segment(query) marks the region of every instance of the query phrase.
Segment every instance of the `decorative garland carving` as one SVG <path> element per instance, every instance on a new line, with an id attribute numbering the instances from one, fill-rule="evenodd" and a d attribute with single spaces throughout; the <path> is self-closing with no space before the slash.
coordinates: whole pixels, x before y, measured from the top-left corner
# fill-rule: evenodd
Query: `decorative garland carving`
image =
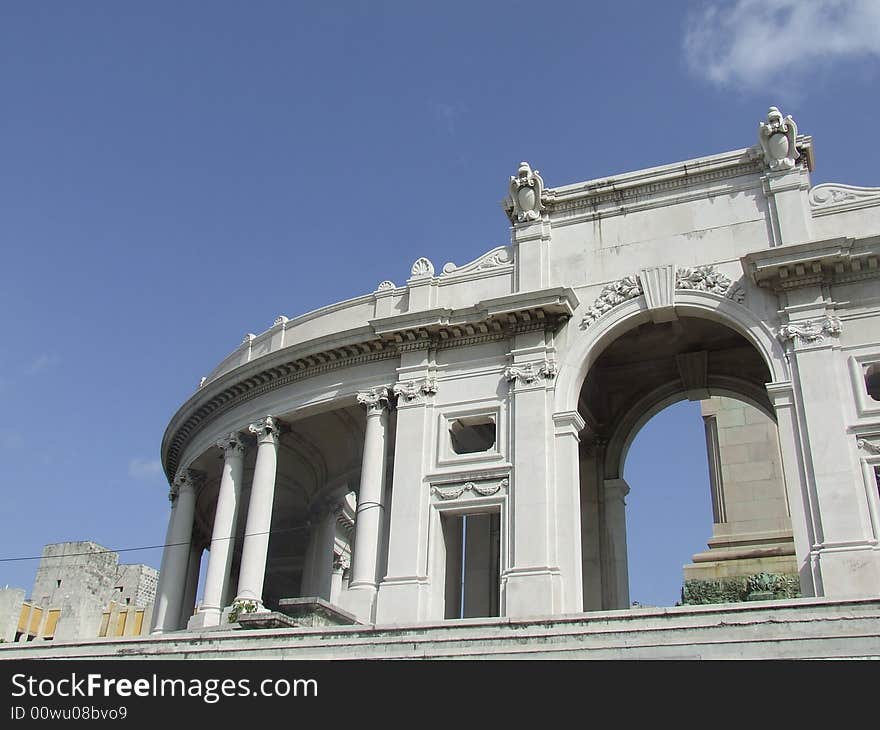
<path id="1" fill-rule="evenodd" d="M 880 454 L 880 445 L 874 443 L 865 439 L 859 438 L 856 443 L 857 448 L 865 450 L 875 454 Z"/>
<path id="2" fill-rule="evenodd" d="M 437 393 L 436 381 L 431 377 L 421 381 L 413 380 L 395 383 L 392 387 L 393 394 L 403 398 L 406 402 L 411 402 L 422 396 L 431 396 Z"/>
<path id="3" fill-rule="evenodd" d="M 531 384 L 539 378 L 550 379 L 555 378 L 558 372 L 557 366 L 555 362 L 545 360 L 543 364 L 537 369 L 534 367 L 534 363 L 527 363 L 521 366 L 509 366 L 505 369 L 503 374 L 505 378 L 509 383 L 514 384 L 518 381 L 523 384 Z"/>
<path id="4" fill-rule="evenodd" d="M 810 343 L 822 341 L 826 335 L 836 337 L 840 335 L 841 329 L 841 321 L 835 316 L 826 316 L 820 320 L 807 320 L 796 323 L 791 323 L 781 326 L 777 338 L 783 342 L 789 341 L 793 342 L 799 340 L 805 343 Z"/>
<path id="5" fill-rule="evenodd" d="M 711 292 L 741 304 L 745 299 L 745 292 L 740 282 L 733 282 L 728 276 L 717 270 L 714 265 L 703 265 L 689 268 L 680 268 L 676 269 L 675 289 Z M 637 275 L 631 275 L 606 285 L 581 321 L 581 328 L 586 329 L 601 316 L 623 302 L 638 297 L 644 293 L 641 278 Z"/>
<path id="6" fill-rule="evenodd" d="M 509 478 L 504 478 L 498 481 L 483 483 L 478 483 L 473 481 L 469 481 L 451 486 L 440 487 L 436 485 L 432 486 L 432 492 L 436 494 L 444 501 L 456 499 L 460 497 L 467 491 L 471 491 L 483 496 L 490 496 L 496 493 L 503 487 L 505 488 L 509 486 Z"/>

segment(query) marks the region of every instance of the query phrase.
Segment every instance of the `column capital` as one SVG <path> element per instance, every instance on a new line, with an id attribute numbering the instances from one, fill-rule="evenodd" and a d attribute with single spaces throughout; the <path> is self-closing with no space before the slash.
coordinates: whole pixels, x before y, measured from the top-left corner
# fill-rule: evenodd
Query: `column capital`
<path id="1" fill-rule="evenodd" d="M 387 387 L 379 387 L 357 393 L 357 401 L 366 407 L 368 415 L 379 414 L 384 410 L 390 408 L 390 394 Z"/>
<path id="2" fill-rule="evenodd" d="M 230 432 L 215 442 L 215 446 L 223 451 L 226 458 L 233 456 L 240 456 L 244 454 L 246 449 L 245 443 L 238 432 Z"/>
<path id="3" fill-rule="evenodd" d="M 545 358 L 542 362 L 529 362 L 522 364 L 511 365 L 505 368 L 502 376 L 509 382 L 511 389 L 518 383 L 522 385 L 532 385 L 539 379 L 550 381 L 554 379 L 559 371 L 555 362 Z"/>
<path id="4" fill-rule="evenodd" d="M 270 443 L 277 444 L 282 428 L 282 422 L 274 416 L 269 415 L 262 418 L 255 422 L 249 424 L 248 429 L 249 432 L 256 435 L 258 444 L 265 443 Z"/>
<path id="5" fill-rule="evenodd" d="M 333 567 L 334 572 L 343 572 L 349 569 L 351 564 L 350 556 L 343 554 L 335 554 L 334 552 Z"/>
<path id="6" fill-rule="evenodd" d="M 395 383 L 392 387 L 392 393 L 407 402 L 412 402 L 419 399 L 435 395 L 437 392 L 437 387 L 436 380 L 430 376 L 424 379 L 402 381 Z"/>
<path id="7" fill-rule="evenodd" d="M 201 484 L 204 480 L 205 476 L 204 472 L 189 468 L 181 467 L 177 472 L 170 486 L 169 499 L 172 503 L 182 493 L 188 491 L 194 492 Z"/>

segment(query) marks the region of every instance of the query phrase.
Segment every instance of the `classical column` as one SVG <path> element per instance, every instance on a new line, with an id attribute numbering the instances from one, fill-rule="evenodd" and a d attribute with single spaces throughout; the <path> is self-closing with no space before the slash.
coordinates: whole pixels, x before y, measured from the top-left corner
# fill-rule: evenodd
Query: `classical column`
<path id="1" fill-rule="evenodd" d="M 245 445 L 238 433 L 233 432 L 216 442 L 216 446 L 224 452 L 224 462 L 215 512 L 214 523 L 205 582 L 203 604 L 198 615 L 200 626 L 212 626 L 219 625 L 223 606 L 223 597 L 227 590 L 231 570 L 235 536 L 241 493 Z"/>
<path id="2" fill-rule="evenodd" d="M 604 484 L 604 523 L 603 528 L 606 549 L 603 553 L 603 574 L 607 578 L 609 605 L 604 607 L 608 609 L 629 608 L 629 593 L 625 503 L 625 498 L 631 489 L 623 479 L 605 479 Z"/>
<path id="3" fill-rule="evenodd" d="M 189 559 L 187 567 L 187 576 L 181 604 L 178 628 L 188 628 L 189 622 L 193 617 L 196 606 L 197 593 L 200 576 L 202 556 L 204 552 L 204 544 L 197 542 L 198 536 L 194 535 L 191 542 Z"/>
<path id="4" fill-rule="evenodd" d="M 264 610 L 262 600 L 274 497 L 277 463 L 277 454 L 280 432 L 280 422 L 271 415 L 249 425 L 248 430 L 257 436 L 257 452 L 242 550 L 241 562 L 236 602 L 246 602 L 256 605 L 257 610 Z"/>
<path id="5" fill-rule="evenodd" d="M 580 433 L 585 425 L 583 417 L 575 411 L 553 414 L 556 467 L 556 498 L 558 507 L 556 529 L 559 565 L 565 579 L 563 598 L 563 611 L 573 613 L 583 611 L 583 563 L 580 502 L 581 496 L 579 451 Z"/>
<path id="6" fill-rule="evenodd" d="M 187 468 L 181 468 L 173 479 L 169 496 L 172 506 L 163 554 L 153 616 L 153 624 L 152 633 L 160 633 L 178 629 L 183 598 L 187 580 L 196 496 L 196 485 L 200 478 L 199 473 Z"/>
<path id="7" fill-rule="evenodd" d="M 358 393 L 357 400 L 367 408 L 367 414 L 360 484 L 355 524 L 355 540 L 351 574 L 350 589 L 365 591 L 375 595 L 378 578 L 377 573 L 380 541 L 384 509 L 383 503 L 385 467 L 386 435 L 389 400 L 388 388 L 377 388 L 370 391 Z"/>

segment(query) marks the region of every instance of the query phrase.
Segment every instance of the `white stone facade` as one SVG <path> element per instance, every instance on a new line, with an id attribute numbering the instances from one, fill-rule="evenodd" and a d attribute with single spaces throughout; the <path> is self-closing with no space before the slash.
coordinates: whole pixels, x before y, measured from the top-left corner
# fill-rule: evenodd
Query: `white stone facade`
<path id="1" fill-rule="evenodd" d="M 172 507 L 154 615 L 155 633 L 222 623 L 230 612 L 271 610 L 281 598 L 314 595 L 328 600 L 370 624 L 434 622 L 461 614 L 455 583 L 469 584 L 473 611 L 517 619 L 629 607 L 623 462 L 636 431 L 650 416 L 676 400 L 734 397 L 763 412 L 778 434 L 777 531 L 787 530 L 802 595 L 837 599 L 880 596 L 880 509 L 875 471 L 880 463 L 880 403 L 869 382 L 880 362 L 880 190 L 840 185 L 811 186 L 812 141 L 772 108 L 754 146 L 679 163 L 558 187 L 546 187 L 540 174 L 523 162 L 508 184 L 511 241 L 459 266 L 417 258 L 406 283 L 381 282 L 373 292 L 290 319 L 280 315 L 264 333 L 245 336 L 243 343 L 211 372 L 173 418 L 162 442 L 163 463 L 172 485 Z M 204 604 L 192 619 L 201 553 L 210 546 Z M 464 540 L 483 558 L 472 570 L 455 565 Z"/>

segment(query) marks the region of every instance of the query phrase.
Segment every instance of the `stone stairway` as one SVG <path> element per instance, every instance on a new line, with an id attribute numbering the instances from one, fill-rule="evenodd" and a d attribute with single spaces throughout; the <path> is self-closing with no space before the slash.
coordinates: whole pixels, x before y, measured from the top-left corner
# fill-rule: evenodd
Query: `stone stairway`
<path id="1" fill-rule="evenodd" d="M 241 630 L 233 628 L 178 632 L 147 638 L 98 639 L 63 643 L 40 642 L 0 645 L 0 659 L 66 658 L 259 659 L 578 659 L 763 659 L 866 658 L 880 659 L 880 599 L 809 599 L 663 608 L 643 608 L 538 619 L 471 619 L 418 625 L 348 626 Z"/>

